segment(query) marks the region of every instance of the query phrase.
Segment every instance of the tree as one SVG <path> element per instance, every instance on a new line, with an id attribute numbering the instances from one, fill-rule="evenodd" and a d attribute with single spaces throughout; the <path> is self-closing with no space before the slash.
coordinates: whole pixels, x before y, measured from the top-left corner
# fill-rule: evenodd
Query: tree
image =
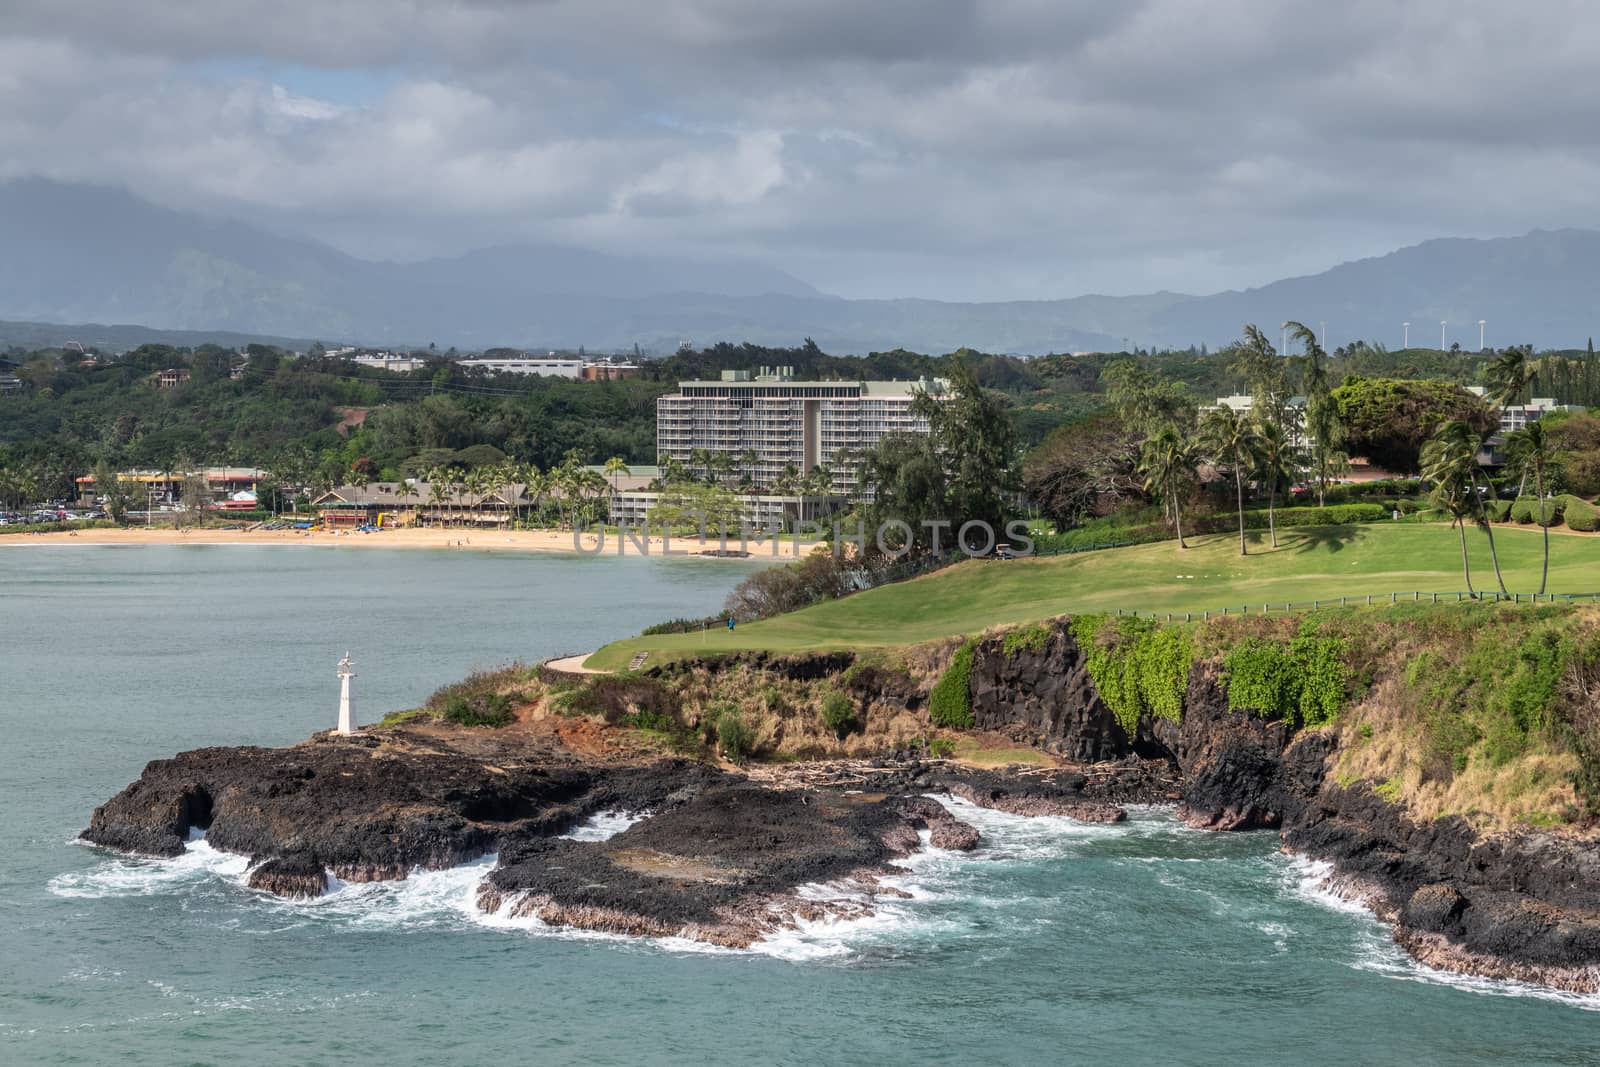
<path id="1" fill-rule="evenodd" d="M 428 501 L 436 517 L 449 498 L 450 494 L 449 477 L 445 468 L 441 467 L 432 467 L 424 474 L 428 485 Z"/>
<path id="2" fill-rule="evenodd" d="M 415 485 L 405 480 L 402 480 L 394 486 L 394 495 L 402 499 L 419 496 L 419 492 Z"/>
<path id="3" fill-rule="evenodd" d="M 102 496 L 107 513 L 117 524 L 125 524 L 129 513 L 139 496 L 137 483 L 119 476 L 106 461 L 102 460 L 96 467 L 94 474 L 96 488 Z"/>
<path id="4" fill-rule="evenodd" d="M 1202 445 L 1217 465 L 1231 470 L 1235 482 L 1240 550 L 1242 556 L 1247 554 L 1243 499 L 1245 478 L 1257 468 L 1260 449 L 1259 439 L 1255 425 L 1251 420 L 1241 417 L 1231 408 L 1223 406 L 1208 413 L 1202 421 L 1201 430 Z"/>
<path id="5" fill-rule="evenodd" d="M 1231 369 L 1243 379 L 1254 403 L 1254 411 L 1258 417 L 1282 424 L 1285 420 L 1289 391 L 1286 364 L 1270 339 L 1254 324 L 1246 324 L 1243 329 L 1244 341 L 1235 347 Z"/>
<path id="6" fill-rule="evenodd" d="M 612 491 L 614 496 L 619 491 L 617 487 L 620 476 L 632 474 L 622 456 L 612 456 L 604 465 L 605 474 L 612 478 Z"/>
<path id="7" fill-rule="evenodd" d="M 1364 455 L 1375 466 L 1402 473 L 1418 472 L 1422 445 L 1445 423 L 1458 419 L 1480 434 L 1491 432 L 1500 422 L 1483 400 L 1457 385 L 1442 381 L 1349 377 L 1331 395 L 1346 435 L 1346 451 L 1354 455 Z"/>
<path id="8" fill-rule="evenodd" d="M 801 520 L 807 519 L 806 510 L 807 497 L 827 497 L 832 494 L 833 477 L 832 472 L 824 464 L 818 464 L 801 480 L 799 488 L 802 495 L 801 506 Z M 815 517 L 817 509 L 813 507 L 811 517 Z"/>
<path id="9" fill-rule="evenodd" d="M 202 470 L 189 470 L 184 473 L 180 493 L 182 509 L 178 514 L 180 523 L 200 525 L 203 521 L 205 510 L 209 505 L 211 498 L 211 490 L 205 474 Z"/>
<path id="10" fill-rule="evenodd" d="M 801 495 L 802 489 L 803 476 L 797 465 L 791 461 L 785 464 L 771 486 L 771 490 L 777 495 L 785 497 Z M 803 517 L 797 512 L 794 519 L 799 520 Z M 786 518 L 787 516 L 788 503 L 784 503 Z M 803 499 L 800 507 L 803 511 Z"/>
<path id="11" fill-rule="evenodd" d="M 947 509 L 948 478 L 946 465 L 925 434 L 894 433 L 884 436 L 863 458 L 860 483 L 874 486 L 874 496 L 865 510 L 868 530 L 881 530 L 888 521 L 905 522 L 912 532 L 912 544 L 931 544 L 930 523 L 949 525 L 952 520 Z M 875 540 L 869 536 L 866 552 L 870 555 L 877 551 Z M 950 545 L 947 538 L 942 543 L 946 549 Z"/>
<path id="12" fill-rule="evenodd" d="M 1530 359 L 1532 352 L 1531 346 L 1511 346 L 1506 349 L 1485 368 L 1484 380 L 1490 400 L 1504 407 L 1522 403 L 1529 388 L 1536 378 Z"/>
<path id="13" fill-rule="evenodd" d="M 1272 422 L 1259 423 L 1256 432 L 1256 472 L 1259 479 L 1268 487 L 1268 502 L 1269 528 L 1272 548 L 1278 548 L 1275 529 L 1275 505 L 1278 488 L 1293 482 L 1302 469 L 1302 453 L 1280 425 Z"/>
<path id="14" fill-rule="evenodd" d="M 1550 436 L 1540 422 L 1535 422 L 1506 436 L 1508 468 L 1520 474 L 1525 479 L 1530 473 L 1534 480 L 1536 494 L 1539 500 L 1539 522 L 1543 536 L 1543 563 L 1539 593 L 1543 594 L 1546 590 L 1548 575 L 1549 545 L 1549 532 L 1546 521 L 1545 479 L 1553 464 L 1555 453 Z"/>
<path id="15" fill-rule="evenodd" d="M 1326 355 L 1314 332 L 1300 322 L 1289 322 L 1290 335 L 1301 342 L 1305 353 L 1302 379 L 1305 396 L 1304 427 L 1310 442 L 1310 462 L 1317 484 L 1319 505 L 1326 506 L 1326 488 L 1333 476 L 1333 457 L 1343 443 L 1343 429 L 1339 421 L 1337 405 L 1333 402 L 1331 384 Z"/>
<path id="16" fill-rule="evenodd" d="M 957 527 L 968 521 L 985 521 L 996 531 L 1004 526 L 1004 493 L 1013 487 L 1013 431 L 1001 400 L 981 387 L 967 362 L 955 360 L 949 370 L 950 394 L 942 399 L 921 391 L 911 400 L 911 414 L 928 420 L 930 443 L 948 472 L 944 516 Z"/>
<path id="17" fill-rule="evenodd" d="M 1471 516 L 1487 534 L 1497 582 L 1502 593 L 1507 591 L 1500 571 L 1492 530 L 1478 485 L 1481 472 L 1477 459 L 1482 444 L 1481 439 L 1464 420 L 1452 420 L 1443 425 L 1424 447 L 1422 455 L 1423 477 L 1434 484 L 1429 497 L 1438 506 L 1451 514 L 1460 531 L 1463 566 L 1469 594 L 1472 590 L 1465 532 L 1466 517 Z"/>
<path id="18" fill-rule="evenodd" d="M 1153 498 L 1162 500 L 1175 525 L 1179 550 L 1186 549 L 1182 526 L 1182 504 L 1194 486 L 1198 461 L 1198 450 L 1189 437 L 1169 424 L 1146 440 L 1140 451 L 1138 467 L 1145 492 Z"/>
<path id="19" fill-rule="evenodd" d="M 1166 425 L 1185 427 L 1193 425 L 1196 406 L 1185 385 L 1143 367 L 1134 359 L 1122 358 L 1109 365 L 1104 373 L 1108 401 L 1126 428 L 1138 435 L 1150 436 Z"/>
<path id="20" fill-rule="evenodd" d="M 1141 480 L 1137 473 L 1139 442 L 1137 434 L 1115 415 L 1101 414 L 1060 426 L 1023 462 L 1023 485 L 1028 495 L 1055 524 L 1058 530 L 1069 528 L 1086 517 L 1108 511 L 1114 504 L 1141 491 Z"/>

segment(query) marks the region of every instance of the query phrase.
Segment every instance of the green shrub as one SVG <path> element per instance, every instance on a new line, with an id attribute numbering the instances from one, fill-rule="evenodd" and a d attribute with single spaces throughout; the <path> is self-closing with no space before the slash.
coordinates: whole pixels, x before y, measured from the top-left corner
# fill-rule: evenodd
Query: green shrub
<path id="1" fill-rule="evenodd" d="M 1569 495 L 1565 498 L 1564 517 L 1569 528 L 1581 532 L 1593 532 L 1597 527 L 1596 507 L 1581 498 Z"/>
<path id="2" fill-rule="evenodd" d="M 1003 644 L 1003 652 L 1009 659 L 1023 651 L 1040 652 L 1046 647 L 1052 629 L 1046 624 L 1036 624 L 1017 629 L 1006 634 Z"/>
<path id="3" fill-rule="evenodd" d="M 679 618 L 652 625 L 641 631 L 641 636 L 647 636 L 699 632 L 703 629 L 720 627 L 726 624 L 726 616 L 709 616 L 704 618 L 696 619 Z"/>
<path id="4" fill-rule="evenodd" d="M 1557 735 L 1561 683 L 1578 650 L 1569 627 L 1529 612 L 1515 616 L 1496 616 L 1493 625 L 1479 625 L 1459 647 L 1423 657 L 1405 672 L 1406 704 L 1422 709 L 1423 732 L 1420 763 L 1424 780 L 1446 780 L 1478 760 L 1499 767 L 1525 752 L 1532 737 Z"/>
<path id="5" fill-rule="evenodd" d="M 930 692 L 930 719 L 936 725 L 958 729 L 970 728 L 974 722 L 971 708 L 970 677 L 976 641 L 971 638 L 959 647 L 952 658 L 950 666 Z"/>
<path id="6" fill-rule="evenodd" d="M 928 752 L 931 757 L 941 759 L 948 759 L 954 754 L 955 748 L 954 742 L 946 738 L 934 738 L 927 741 L 926 746 Z"/>
<path id="7" fill-rule="evenodd" d="M 1181 722 L 1183 699 L 1195 652 L 1188 633 L 1176 627 L 1159 628 L 1153 621 L 1133 618 L 1112 618 L 1102 615 L 1075 616 L 1069 627 L 1085 659 L 1085 665 L 1098 692 L 1129 739 L 1136 737 L 1141 717 L 1148 715 L 1174 722 Z"/>
<path id="8" fill-rule="evenodd" d="M 838 690 L 828 690 L 822 701 L 821 716 L 825 727 L 837 737 L 842 739 L 845 735 L 857 729 L 859 725 L 855 704 L 846 694 Z"/>
<path id="9" fill-rule="evenodd" d="M 430 696 L 423 709 L 430 715 L 467 726 L 505 726 L 514 720 L 514 704 L 524 699 L 524 694 L 505 690 L 532 677 L 532 672 L 519 664 L 493 672 L 477 671 L 460 682 L 443 687 Z"/>
<path id="10" fill-rule="evenodd" d="M 439 717 L 466 726 L 504 726 L 511 722 L 514 716 L 510 699 L 504 694 L 498 693 L 472 694 L 456 693 L 446 698 L 437 710 Z"/>
<path id="11" fill-rule="evenodd" d="M 1521 497 L 1513 503 L 1510 514 L 1513 521 L 1523 524 L 1533 524 L 1539 522 L 1539 500 L 1535 497 Z M 1556 497 L 1545 500 L 1545 526 L 1558 526 L 1562 519 L 1565 497 Z"/>
<path id="12" fill-rule="evenodd" d="M 1342 659 L 1343 643 L 1338 637 L 1317 637 L 1314 623 L 1308 620 L 1299 634 L 1287 644 L 1251 636 L 1226 653 L 1225 664 L 1228 674 L 1228 699 L 1230 710 L 1251 710 L 1265 718 L 1280 718 L 1294 725 L 1318 726 L 1334 721 L 1344 704 L 1347 675 Z"/>
<path id="13" fill-rule="evenodd" d="M 1513 505 L 1511 501 L 1498 499 L 1485 502 L 1485 511 L 1491 522 L 1504 522 L 1508 520 Z"/>
<path id="14" fill-rule="evenodd" d="M 755 739 L 754 732 L 736 709 L 728 708 L 720 713 L 715 720 L 715 730 L 718 743 L 723 755 L 732 762 L 741 763 L 752 753 Z"/>

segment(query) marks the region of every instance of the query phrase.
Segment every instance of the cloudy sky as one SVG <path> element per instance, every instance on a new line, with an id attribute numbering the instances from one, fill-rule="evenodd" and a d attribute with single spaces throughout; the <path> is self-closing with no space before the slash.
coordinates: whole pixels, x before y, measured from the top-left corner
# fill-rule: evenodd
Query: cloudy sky
<path id="1" fill-rule="evenodd" d="M 190 0 L 6 0 L 0 7 L 0 172 L 122 185 L 150 199 L 319 237 L 360 256 L 411 258 L 524 239 L 707 257 L 758 257 L 839 295 L 998 299 L 1245 287 L 1436 236 L 1503 236 L 1536 227 L 1596 226 L 1600 181 L 1600 13 L 1582 3 L 1163 0 L 1082 3 L 1065 0 Z"/>

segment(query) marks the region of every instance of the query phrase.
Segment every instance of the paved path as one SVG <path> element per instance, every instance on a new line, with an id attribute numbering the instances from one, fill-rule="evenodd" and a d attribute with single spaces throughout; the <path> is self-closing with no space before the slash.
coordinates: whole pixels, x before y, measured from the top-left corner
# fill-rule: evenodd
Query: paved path
<path id="1" fill-rule="evenodd" d="M 543 665 L 557 672 L 577 674 L 604 674 L 610 672 L 588 669 L 582 665 L 587 658 L 594 653 L 590 652 L 548 661 Z"/>

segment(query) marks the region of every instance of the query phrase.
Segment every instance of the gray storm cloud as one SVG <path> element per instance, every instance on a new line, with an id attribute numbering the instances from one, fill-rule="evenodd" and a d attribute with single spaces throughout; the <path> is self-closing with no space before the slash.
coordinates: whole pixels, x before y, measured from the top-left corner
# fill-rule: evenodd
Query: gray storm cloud
<path id="1" fill-rule="evenodd" d="M 1007 299 L 1168 288 L 1202 292 L 1253 284 L 1436 235 L 1490 235 L 1595 222 L 1600 150 L 1588 135 L 1600 111 L 1591 65 L 1600 48 L 1600 20 L 1583 4 L 1145 2 L 1124 4 L 950 0 L 774 4 L 735 0 L 660 0 L 654 3 L 217 0 L 204 6 L 12 0 L 0 12 L 0 172 L 123 185 L 141 195 L 322 238 L 359 255 L 413 257 L 526 238 L 614 250 L 759 257 L 842 295 Z"/>

